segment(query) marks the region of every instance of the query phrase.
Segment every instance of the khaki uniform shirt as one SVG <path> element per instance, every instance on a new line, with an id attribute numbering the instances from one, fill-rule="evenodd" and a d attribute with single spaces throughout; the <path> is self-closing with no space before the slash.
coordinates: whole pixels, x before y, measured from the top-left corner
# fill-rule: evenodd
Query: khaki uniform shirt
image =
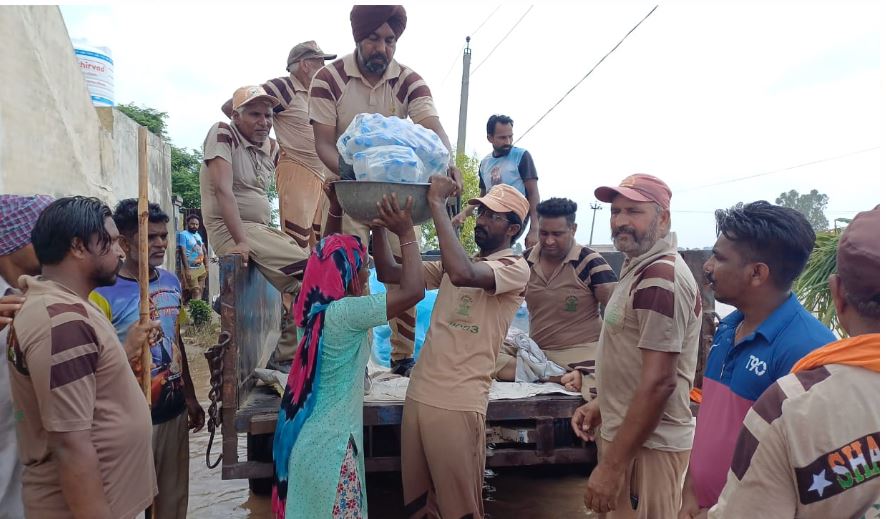
<path id="1" fill-rule="evenodd" d="M 282 152 L 281 160 L 291 160 L 310 170 L 322 180 L 326 177 L 327 169 L 317 155 L 313 130 L 308 116 L 309 106 L 308 87 L 304 86 L 293 73 L 289 76 L 272 79 L 262 85 L 266 92 L 276 98 L 280 104 L 274 110 L 274 131 Z"/>
<path id="2" fill-rule="evenodd" d="M 426 288 L 439 290 L 430 325 L 419 361 L 411 376 L 406 396 L 424 404 L 448 410 L 477 412 L 485 415 L 496 358 L 517 309 L 523 302 L 525 289 L 529 276 L 529 268 L 524 259 L 514 255 L 509 248 L 486 257 L 473 259 L 489 266 L 495 274 L 495 290 L 488 291 L 478 288 L 457 287 L 452 284 L 441 262 L 423 262 Z"/>
<path id="3" fill-rule="evenodd" d="M 550 279 L 545 276 L 540 260 L 540 247 L 534 247 L 524 253 L 531 270 L 526 296 L 526 300 L 530 316 L 530 336 L 542 349 L 549 350 L 565 349 L 598 341 L 602 324 L 599 313 L 599 303 L 594 294 L 594 288 L 618 282 L 611 267 L 601 255 L 589 248 L 575 244 L 559 266 L 554 271 Z"/>
<path id="4" fill-rule="evenodd" d="M 215 187 L 209 179 L 206 163 L 215 158 L 220 158 L 231 164 L 233 175 L 233 192 L 242 221 L 268 225 L 271 221 L 271 209 L 267 194 L 268 189 L 272 182 L 279 151 L 276 141 L 269 138 L 259 147 L 247 140 L 238 130 L 234 124 L 219 122 L 212 126 L 204 142 L 203 163 L 200 173 L 201 206 L 205 225 L 210 234 L 210 243 L 219 243 L 212 239 L 212 234 L 221 232 L 227 234 L 217 198 Z"/>
<path id="5" fill-rule="evenodd" d="M 642 350 L 677 353 L 677 386 L 667 401 L 661 421 L 642 446 L 665 451 L 685 451 L 691 448 L 694 427 L 689 405 L 689 394 L 695 374 L 702 308 L 699 288 L 688 266 L 677 252 L 676 236 L 671 232 L 667 237 L 658 241 L 649 252 L 639 257 L 626 259 L 616 286 L 605 311 L 596 367 L 599 398 L 602 420 L 601 436 L 612 443 L 621 425 L 639 384 L 642 366 Z"/>
<path id="6" fill-rule="evenodd" d="M 322 68 L 313 78 L 310 90 L 309 115 L 310 121 L 336 127 L 336 138 L 344 132 L 355 117 L 361 113 L 377 113 L 386 116 L 408 117 L 416 124 L 429 117 L 437 116 L 430 90 L 421 75 L 392 59 L 382 78 L 374 85 L 370 84 L 360 72 L 354 52 L 336 60 Z"/>
<path id="7" fill-rule="evenodd" d="M 152 427 L 149 409 L 112 325 L 96 307 L 62 285 L 42 278 L 22 277 L 28 299 L 14 320 L 8 343 L 12 391 L 16 414 L 21 458 L 24 465 L 23 482 L 23 499 L 28 517 L 47 519 L 72 517 L 62 492 L 57 461 L 48 443 L 48 432 L 89 431 L 97 456 L 104 492 L 114 517 L 132 518 L 148 507 L 157 491 L 152 450 Z"/>
<path id="8" fill-rule="evenodd" d="M 880 466 L 879 373 L 858 367 L 832 364 L 782 377 L 765 391 L 745 417 L 736 447 L 726 486 L 718 502 L 709 512 L 711 518 L 757 517 L 776 518 L 847 518 L 880 517 L 869 513 L 872 506 L 878 502 Z"/>

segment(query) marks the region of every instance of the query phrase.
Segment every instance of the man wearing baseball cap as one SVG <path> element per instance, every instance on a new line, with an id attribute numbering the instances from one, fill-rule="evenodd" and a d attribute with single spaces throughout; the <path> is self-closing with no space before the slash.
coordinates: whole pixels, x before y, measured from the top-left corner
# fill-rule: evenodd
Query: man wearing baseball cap
<path id="1" fill-rule="evenodd" d="M 31 242 L 31 233 L 41 212 L 53 201 L 52 197 L 45 195 L 24 196 L 18 195 L 0 195 L 0 347 L 3 351 L 0 355 L 0 509 L 6 517 L 23 517 L 21 466 L 18 455 L 14 416 L 10 388 L 6 349 L 8 331 L 7 326 L 23 302 L 18 281 L 22 275 L 35 276 L 40 273 L 40 265 Z"/>
<path id="2" fill-rule="evenodd" d="M 279 203 L 281 229 L 303 246 L 313 247 L 319 238 L 327 209 L 322 187 L 327 175 L 327 169 L 317 156 L 313 131 L 308 116 L 308 89 L 314 74 L 324 66 L 325 61 L 336 59 L 336 55 L 326 53 L 311 39 L 294 46 L 289 53 L 286 66 L 288 76 L 274 78 L 260 85 L 280 103 L 274 108 L 273 124 L 276 138 L 280 146 L 280 157 L 276 167 L 276 185 Z M 231 99 L 221 107 L 225 115 L 231 116 Z"/>
<path id="3" fill-rule="evenodd" d="M 199 177 L 200 181 L 202 214 L 209 242 L 218 255 L 239 254 L 242 258 L 244 267 L 251 258 L 268 281 L 282 293 L 293 299 L 297 292 L 310 249 L 279 230 L 271 228 L 271 212 L 267 194 L 279 155 L 278 143 L 268 136 L 272 126 L 273 111 L 280 103 L 260 86 L 245 86 L 236 90 L 232 97 L 232 117 L 230 123 L 220 122 L 213 125 L 204 141 L 203 164 Z M 269 363 L 275 369 L 287 372 L 297 347 L 297 330 L 291 318 L 285 322 L 276 350 Z"/>
<path id="4" fill-rule="evenodd" d="M 738 440 L 726 486 L 718 502 L 709 512 L 709 517 L 836 518 L 879 517 L 880 429 L 879 397 L 880 359 L 880 211 L 878 207 L 858 214 L 843 231 L 838 245 L 836 274 L 830 275 L 829 286 L 839 324 L 849 337 L 819 348 L 797 362 L 791 372 L 768 388 L 748 412 Z"/>
<path id="5" fill-rule="evenodd" d="M 671 190 L 662 180 L 648 174 L 634 174 L 624 179 L 618 186 L 596 188 L 595 197 L 611 205 L 610 226 L 615 247 L 625 255 L 625 262 L 604 314 L 597 361 L 598 398 L 577 409 L 572 421 L 575 432 L 586 441 L 597 437 L 598 462 L 588 481 L 584 504 L 604 518 L 652 519 L 678 516 L 683 475 L 688 463 L 694 427 L 689 405 L 689 393 L 694 378 L 701 321 L 701 293 L 689 268 L 677 251 L 676 235 L 670 231 Z"/>
<path id="6" fill-rule="evenodd" d="M 310 86 L 309 117 L 314 131 L 317 154 L 330 171 L 346 180 L 355 180 L 353 169 L 340 158 L 335 144 L 357 114 L 365 113 L 406 118 L 435 132 L 447 149 L 453 149 L 441 123 L 428 85 L 418 73 L 394 59 L 395 50 L 407 24 L 406 9 L 401 5 L 354 5 L 350 14 L 352 35 L 356 45 L 355 51 L 338 59 L 322 68 L 315 76 Z M 414 365 L 415 308 L 411 309 L 390 321 L 392 350 L 391 355 L 391 369 L 395 373 L 408 377 Z M 343 232 L 357 236 L 366 242 L 369 238 L 369 227 L 354 220 L 345 214 L 342 223 Z M 448 174 L 461 186 L 461 176 L 452 154 Z M 394 254 L 399 256 L 400 248 L 396 235 L 392 233 L 388 237 Z"/>
<path id="7" fill-rule="evenodd" d="M 457 190 L 456 182 L 446 177 L 433 175 L 428 198 L 439 240 L 443 260 L 423 263 L 426 287 L 439 290 L 420 360 L 411 376 L 403 411 L 401 437 L 401 455 L 404 501 L 409 517 L 483 518 L 483 477 L 485 466 L 485 417 L 496 358 L 517 308 L 522 304 L 530 272 L 527 262 L 511 248 L 522 231 L 529 211 L 529 203 L 521 193 L 509 185 L 495 185 L 484 197 L 470 200 L 469 204 L 479 207 L 474 237 L 480 251 L 474 259 L 467 256 L 450 222 L 445 200 Z M 373 232 L 374 255 L 379 279 L 388 283 L 399 283 L 401 271 L 382 236 Z"/>

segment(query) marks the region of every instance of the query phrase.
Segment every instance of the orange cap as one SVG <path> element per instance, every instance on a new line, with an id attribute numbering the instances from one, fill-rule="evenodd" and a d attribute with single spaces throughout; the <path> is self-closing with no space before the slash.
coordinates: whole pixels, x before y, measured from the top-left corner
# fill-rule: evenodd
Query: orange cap
<path id="1" fill-rule="evenodd" d="M 599 187 L 594 191 L 596 198 L 610 204 L 618 194 L 636 202 L 653 202 L 668 211 L 672 194 L 670 188 L 660 179 L 649 174 L 638 173 L 627 177 L 616 187 L 609 187 L 605 186 Z"/>
<path id="2" fill-rule="evenodd" d="M 251 85 L 249 86 L 244 86 L 237 89 L 232 96 L 232 106 L 235 110 L 245 105 L 258 100 L 263 100 L 271 103 L 272 107 L 279 105 L 279 101 L 274 97 L 270 95 L 260 86 Z"/>
<path id="3" fill-rule="evenodd" d="M 521 220 L 525 220 L 530 208 L 528 200 L 515 188 L 506 184 L 497 184 L 490 189 L 484 197 L 471 199 L 467 203 L 470 205 L 483 205 L 493 211 L 501 213 L 513 212 L 517 214 Z"/>

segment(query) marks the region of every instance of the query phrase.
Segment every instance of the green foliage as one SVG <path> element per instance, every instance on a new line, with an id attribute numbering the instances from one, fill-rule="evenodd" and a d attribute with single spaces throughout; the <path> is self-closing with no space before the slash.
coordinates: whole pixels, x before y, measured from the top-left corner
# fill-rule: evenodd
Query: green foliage
<path id="1" fill-rule="evenodd" d="M 204 327 L 206 325 L 211 321 L 211 309 L 209 304 L 201 299 L 192 299 L 189 303 L 189 312 L 193 325 L 198 328 Z"/>
<path id="2" fill-rule="evenodd" d="M 200 195 L 199 174 L 202 163 L 202 154 L 196 150 L 188 150 L 171 145 L 172 187 L 172 193 L 182 197 L 184 208 L 199 208 L 201 203 Z"/>
<path id="3" fill-rule="evenodd" d="M 172 145 L 167 133 L 167 124 L 168 114 L 152 108 L 136 106 L 132 103 L 117 106 L 118 109 L 139 124 L 160 137 L 171 146 L 172 193 L 181 197 L 185 208 L 200 208 L 199 172 L 202 164 L 202 153 L 195 149 L 190 150 Z"/>
<path id="4" fill-rule="evenodd" d="M 810 223 L 816 232 L 824 231 L 829 228 L 829 223 L 824 213 L 829 201 L 829 196 L 814 189 L 807 194 L 800 194 L 795 190 L 784 192 L 776 199 L 776 204 L 782 206 L 794 209 L 802 213 Z"/>
<path id="5" fill-rule="evenodd" d="M 117 109 L 125 114 L 139 124 L 146 127 L 150 131 L 159 136 L 168 142 L 168 136 L 166 132 L 168 114 L 152 108 L 136 106 L 133 102 L 128 104 L 117 105 Z"/>
<path id="6" fill-rule="evenodd" d="M 817 233 L 815 246 L 804 270 L 794 284 L 794 289 L 800 302 L 824 324 L 835 331 L 842 337 L 847 336 L 837 322 L 836 312 L 828 283 L 830 275 L 836 273 L 837 249 L 841 231 L 825 231 Z"/>
<path id="7" fill-rule="evenodd" d="M 478 173 L 480 160 L 476 156 L 470 157 L 462 154 L 456 157 L 456 164 L 462 173 L 463 181 L 463 191 L 461 199 L 463 205 L 470 199 L 479 197 L 479 177 Z M 469 256 L 476 254 L 478 249 L 474 240 L 474 234 L 475 218 L 471 217 L 466 220 L 459 233 L 460 242 Z M 422 224 L 421 229 L 423 242 L 428 249 L 435 249 L 439 248 L 436 230 L 431 220 Z"/>

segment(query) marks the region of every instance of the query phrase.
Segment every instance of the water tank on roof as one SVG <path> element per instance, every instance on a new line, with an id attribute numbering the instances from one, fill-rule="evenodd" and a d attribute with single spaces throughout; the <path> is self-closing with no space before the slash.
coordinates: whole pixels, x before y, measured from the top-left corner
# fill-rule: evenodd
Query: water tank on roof
<path id="1" fill-rule="evenodd" d="M 94 106 L 114 106 L 114 65 L 110 48 L 94 45 L 83 39 L 73 39 L 74 51 L 88 88 Z"/>

